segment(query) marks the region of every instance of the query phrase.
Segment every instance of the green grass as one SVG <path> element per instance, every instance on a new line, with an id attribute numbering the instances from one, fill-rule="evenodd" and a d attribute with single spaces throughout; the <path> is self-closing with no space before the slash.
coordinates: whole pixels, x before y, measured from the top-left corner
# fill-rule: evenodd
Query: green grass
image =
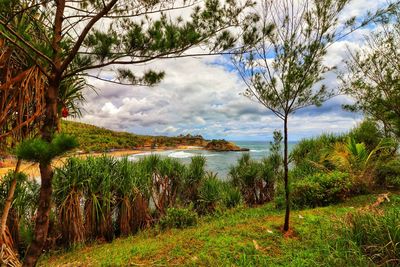
<path id="1" fill-rule="evenodd" d="M 128 265 L 153 266 L 175 265 L 192 266 L 369 266 L 374 265 L 355 247 L 350 247 L 344 244 L 341 233 L 345 224 L 346 214 L 374 202 L 377 196 L 369 195 L 353 198 L 342 204 L 320 208 L 292 212 L 291 222 L 295 233 L 290 237 L 284 237 L 279 229 L 283 222 L 283 212 L 274 208 L 272 203 L 255 208 L 239 208 L 227 211 L 218 215 L 201 218 L 198 226 L 181 230 L 173 229 L 162 232 L 154 229 L 149 229 L 131 237 L 118 239 L 109 244 L 92 244 L 82 248 L 45 254 L 41 260 L 39 266 L 124 266 Z M 400 203 L 400 195 L 392 195 L 390 203 L 381 205 L 384 209 L 389 209 Z"/>

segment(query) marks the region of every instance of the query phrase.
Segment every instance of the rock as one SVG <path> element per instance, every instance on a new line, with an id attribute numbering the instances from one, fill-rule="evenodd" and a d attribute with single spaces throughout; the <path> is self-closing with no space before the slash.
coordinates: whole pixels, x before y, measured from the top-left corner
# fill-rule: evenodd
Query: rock
<path id="1" fill-rule="evenodd" d="M 233 151 L 249 151 L 249 149 L 245 148 L 241 148 L 233 143 L 225 140 L 213 140 L 209 142 L 208 143 L 205 147 L 206 150 L 216 151 L 220 152 Z"/>

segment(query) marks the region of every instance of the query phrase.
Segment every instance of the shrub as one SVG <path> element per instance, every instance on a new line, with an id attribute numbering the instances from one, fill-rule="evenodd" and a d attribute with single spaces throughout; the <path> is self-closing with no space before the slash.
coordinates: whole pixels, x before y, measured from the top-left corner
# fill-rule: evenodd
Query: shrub
<path id="1" fill-rule="evenodd" d="M 343 201 L 348 195 L 351 189 L 352 183 L 349 174 L 335 171 L 336 172 L 324 173 L 318 173 L 299 181 L 292 185 L 292 196 L 291 200 L 294 207 L 300 208 L 309 207 L 325 206 Z"/>
<path id="2" fill-rule="evenodd" d="M 393 187 L 399 188 L 400 186 L 400 159 L 398 158 L 388 161 L 389 162 L 380 163 L 377 168 L 376 173 L 377 171 L 376 175 L 378 180 L 377 182 L 379 185 Z"/>
<path id="3" fill-rule="evenodd" d="M 223 203 L 226 208 L 233 208 L 241 204 L 242 202 L 242 196 L 239 189 L 228 182 L 224 182 L 223 184 L 222 182 L 222 199 Z"/>
<path id="4" fill-rule="evenodd" d="M 295 180 L 298 180 L 313 174 L 320 171 L 321 168 L 330 170 L 334 169 L 331 163 L 326 160 L 326 156 L 331 150 L 335 143 L 340 142 L 345 140 L 345 136 L 342 135 L 324 134 L 320 136 L 315 138 L 305 139 L 302 140 L 295 146 L 290 155 L 291 160 L 294 165 L 294 169 L 291 171 Z"/>
<path id="5" fill-rule="evenodd" d="M 379 128 L 377 123 L 371 120 L 365 120 L 350 132 L 349 135 L 352 139 L 353 137 L 357 143 L 363 143 L 367 146 L 366 147 L 369 152 L 373 150 L 376 146 L 377 147 L 383 137 L 383 135 Z"/>
<path id="6" fill-rule="evenodd" d="M 274 172 L 274 165 L 271 158 L 264 159 L 262 162 L 258 162 L 251 159 L 249 154 L 244 154 L 238 161 L 236 166 L 231 167 L 229 174 L 232 180 L 232 182 L 236 187 L 240 189 L 242 195 L 246 203 L 250 205 L 262 204 L 273 199 L 275 182 L 279 172 L 280 171 Z"/>
<path id="7" fill-rule="evenodd" d="M 168 208 L 166 212 L 166 215 L 161 218 L 159 222 L 160 229 L 176 228 L 183 229 L 181 228 L 186 228 L 188 227 L 197 225 L 198 220 L 198 216 L 196 212 L 189 208 Z"/>
<path id="8" fill-rule="evenodd" d="M 206 158 L 203 156 L 195 156 L 191 158 L 191 162 L 188 166 L 186 173 L 184 177 L 183 186 L 182 191 L 180 195 L 184 202 L 190 202 L 194 203 L 198 200 L 199 196 L 199 187 L 206 174 L 205 168 L 206 162 Z"/>
<path id="9" fill-rule="evenodd" d="M 397 208 L 387 211 L 383 215 L 369 212 L 357 212 L 349 216 L 349 227 L 346 229 L 347 239 L 355 243 L 362 251 L 365 254 L 375 263 L 381 266 L 383 265 L 388 266 L 399 266 L 400 262 L 400 208 Z"/>
<path id="10" fill-rule="evenodd" d="M 30 243 L 31 233 L 27 229 L 33 229 L 34 218 L 37 206 L 37 196 L 39 193 L 39 184 L 34 180 L 28 179 L 27 175 L 21 172 L 17 173 L 17 183 L 12 204 L 7 221 L 7 226 L 11 234 L 15 246 L 18 246 L 19 253 L 23 254 Z M 11 185 L 11 182 L 14 177 L 14 171 L 9 171 L 0 181 L 0 209 L 3 210 L 8 193 Z M 28 232 L 30 234 L 24 234 Z"/>
<path id="11" fill-rule="evenodd" d="M 219 203 L 222 199 L 221 192 L 222 194 L 222 182 L 217 178 L 216 174 L 208 173 L 202 182 L 199 189 L 199 198 L 197 208 L 200 213 L 213 213 Z"/>

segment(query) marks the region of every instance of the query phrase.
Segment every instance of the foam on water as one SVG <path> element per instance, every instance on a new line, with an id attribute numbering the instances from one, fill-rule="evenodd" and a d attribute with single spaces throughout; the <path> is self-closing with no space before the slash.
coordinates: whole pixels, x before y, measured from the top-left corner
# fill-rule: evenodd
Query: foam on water
<path id="1" fill-rule="evenodd" d="M 266 152 L 269 150 L 265 149 L 258 150 L 256 149 L 251 149 L 250 152 L 257 153 L 261 153 Z"/>
<path id="2" fill-rule="evenodd" d="M 195 156 L 195 154 L 182 151 L 176 151 L 178 152 L 173 152 L 168 155 L 168 157 L 177 158 L 190 158 Z"/>

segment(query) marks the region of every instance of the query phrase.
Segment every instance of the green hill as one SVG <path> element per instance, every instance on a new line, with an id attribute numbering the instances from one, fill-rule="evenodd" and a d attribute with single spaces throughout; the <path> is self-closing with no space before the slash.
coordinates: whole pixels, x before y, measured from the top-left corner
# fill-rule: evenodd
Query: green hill
<path id="1" fill-rule="evenodd" d="M 94 151 L 99 152 L 122 149 L 172 148 L 184 145 L 191 146 L 199 146 L 204 147 L 209 143 L 200 136 L 196 136 L 188 135 L 175 137 L 159 136 L 150 136 L 138 135 L 126 132 L 118 132 L 88 124 L 63 120 L 62 123 L 62 131 L 68 134 L 70 134 L 76 137 L 80 145 L 79 150 L 87 152 Z"/>

